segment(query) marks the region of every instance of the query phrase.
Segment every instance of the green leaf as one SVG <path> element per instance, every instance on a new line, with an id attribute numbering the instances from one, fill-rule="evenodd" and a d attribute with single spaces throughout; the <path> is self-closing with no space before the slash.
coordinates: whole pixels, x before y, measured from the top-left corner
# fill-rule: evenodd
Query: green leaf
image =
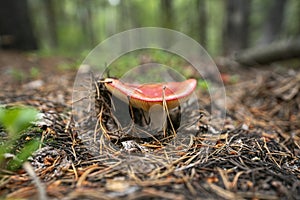
<path id="1" fill-rule="evenodd" d="M 35 121 L 37 118 L 37 112 L 35 109 L 29 108 L 15 108 L 11 109 L 1 109 L 0 116 L 0 122 L 8 132 L 9 136 L 13 139 L 17 137 L 19 133 L 29 127 L 31 122 Z"/>
<path id="2" fill-rule="evenodd" d="M 20 168 L 25 161 L 27 161 L 28 157 L 31 156 L 32 153 L 38 149 L 40 143 L 39 141 L 34 139 L 25 144 L 25 145 L 21 150 L 16 156 L 13 160 L 9 161 L 7 168 L 14 171 Z"/>
<path id="3" fill-rule="evenodd" d="M 8 138 L 1 141 L 0 148 L 0 167 L 4 164 L 5 159 L 4 157 L 5 153 L 9 153 L 13 151 L 15 147 L 15 142 L 21 137 L 21 132 L 27 129 L 31 124 L 31 123 L 37 119 L 37 113 L 38 113 L 35 109 L 29 108 L 16 108 L 6 109 L 0 107 L 0 126 L 7 130 Z M 28 157 L 35 150 L 37 145 L 36 142 L 31 142 L 26 144 L 20 153 L 16 157 L 15 159 L 11 161 L 10 168 L 13 169 L 18 168 Z"/>

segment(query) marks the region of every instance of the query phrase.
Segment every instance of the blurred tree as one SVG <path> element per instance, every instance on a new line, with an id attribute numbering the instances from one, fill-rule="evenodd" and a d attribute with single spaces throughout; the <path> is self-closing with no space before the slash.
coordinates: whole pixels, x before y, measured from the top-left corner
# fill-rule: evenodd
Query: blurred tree
<path id="1" fill-rule="evenodd" d="M 147 26 L 158 26 L 178 30 L 196 39 L 214 56 L 222 54 L 227 55 L 232 54 L 233 52 L 253 46 L 263 38 L 264 41 L 277 39 L 280 31 L 280 39 L 289 38 L 300 34 L 300 24 L 297 20 L 300 15 L 300 0 L 230 0 L 222 1 L 196 0 L 192 1 L 176 0 L 151 0 L 147 1 L 135 0 L 113 0 L 99 1 L 77 0 L 73 1 L 65 0 L 28 0 L 20 2 L 17 6 L 23 5 L 27 1 L 30 3 L 30 8 L 36 31 L 38 35 L 39 43 L 42 48 L 50 50 L 57 46 L 57 50 L 64 50 L 81 51 L 87 49 L 95 45 L 95 42 L 103 40 L 115 33 L 133 28 Z M 0 10 L 0 21 L 6 23 L 14 19 L 6 13 L 12 13 L 7 4 L 14 4 L 15 0 L 12 2 L 2 2 Z M 2 41 L 14 41 L 14 34 L 3 33 L 3 27 L 0 27 L 2 32 Z M 20 11 L 13 11 L 15 18 L 25 10 Z M 32 29 L 26 27 L 26 32 Z M 223 28 L 222 32 L 219 27 Z M 285 8 L 286 12 L 282 12 Z"/>
<path id="2" fill-rule="evenodd" d="M 300 1 L 298 0 L 290 0 L 286 3 L 284 13 L 284 18 L 282 24 L 281 33 L 280 37 L 284 38 L 289 37 L 287 38 L 298 36 L 300 36 L 300 25 L 299 20 L 294 20 L 296 19 L 300 19 Z"/>
<path id="3" fill-rule="evenodd" d="M 233 53 L 236 51 L 247 48 L 248 47 L 249 19 L 251 3 L 251 0 L 243 1 L 245 0 L 227 0 L 226 4 L 227 20 L 224 28 L 223 35 L 223 51 L 225 55 L 228 55 Z"/>
<path id="4" fill-rule="evenodd" d="M 78 9 L 80 12 L 80 18 L 82 29 L 83 27 L 84 37 L 85 37 L 88 44 L 87 46 L 92 47 L 95 45 L 95 40 L 93 24 L 93 15 L 92 11 L 93 1 L 80 0 L 79 3 Z"/>
<path id="5" fill-rule="evenodd" d="M 295 17 L 296 19 L 300 19 L 300 1 L 295 1 L 295 7 L 296 7 L 295 11 L 296 9 L 295 13 Z M 295 30 L 296 28 L 295 34 L 299 36 L 300 34 L 300 25 L 299 20 L 297 24 L 296 22 L 296 26 Z M 296 21 L 297 23 L 297 20 Z"/>
<path id="6" fill-rule="evenodd" d="M 49 36 L 49 44 L 51 48 L 56 48 L 57 46 L 57 30 L 56 19 L 55 4 L 54 6 L 55 1 L 51 0 L 44 0 L 44 5 L 46 18 L 47 28 L 48 29 L 47 33 Z"/>
<path id="7" fill-rule="evenodd" d="M 126 17 L 129 16 L 127 5 L 127 3 L 123 0 L 124 1 L 120 1 L 119 7 L 117 8 L 119 8 L 118 13 L 119 11 L 119 22 L 120 30 L 122 31 L 126 30 L 126 28 L 128 25 L 128 20 L 126 20 Z"/>
<path id="8" fill-rule="evenodd" d="M 0 44 L 2 48 L 9 48 L 23 50 L 33 50 L 37 49 L 37 42 L 33 32 L 33 28 L 32 27 L 28 9 L 27 0 L 12 0 L 10 1 L 1 1 L 0 12 Z"/>
<path id="9" fill-rule="evenodd" d="M 139 27 L 143 26 L 143 20 L 145 20 L 146 12 L 144 12 L 145 5 L 143 4 L 147 4 L 145 2 L 130 0 L 121 0 L 119 6 L 118 15 L 119 13 L 119 20 L 117 25 L 121 31 L 127 30 L 127 29 Z"/>
<path id="10" fill-rule="evenodd" d="M 260 40 L 259 39 L 259 44 L 268 44 L 272 42 L 276 39 L 278 39 L 279 34 L 280 35 L 284 18 L 284 11 L 286 4 L 287 0 L 277 0 L 275 1 L 271 1 L 271 5 L 269 7 L 267 11 L 267 16 L 264 22 L 262 36 Z"/>
<path id="11" fill-rule="evenodd" d="M 206 33 L 207 29 L 207 16 L 206 9 L 207 11 L 206 4 L 206 0 L 197 0 L 197 4 L 198 14 L 199 12 L 198 16 L 199 34 L 199 41 L 201 45 L 205 48 L 206 48 L 207 37 Z"/>
<path id="12" fill-rule="evenodd" d="M 173 5 L 173 1 L 171 0 L 161 0 L 161 11 L 160 11 L 162 23 L 162 27 L 172 29 L 174 28 L 174 24 Z"/>

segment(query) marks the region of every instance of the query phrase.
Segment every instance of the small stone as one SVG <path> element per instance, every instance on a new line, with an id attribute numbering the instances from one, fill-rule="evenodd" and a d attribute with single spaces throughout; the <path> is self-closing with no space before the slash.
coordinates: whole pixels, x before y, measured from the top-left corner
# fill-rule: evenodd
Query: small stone
<path id="1" fill-rule="evenodd" d="M 243 130 L 248 131 L 249 130 L 249 126 L 247 124 L 243 124 L 241 128 Z"/>
<path id="2" fill-rule="evenodd" d="M 42 80 L 34 80 L 36 81 L 32 81 L 28 83 L 23 85 L 23 88 L 26 89 L 31 89 L 31 90 L 40 88 L 41 87 L 45 84 L 44 83 Z"/>

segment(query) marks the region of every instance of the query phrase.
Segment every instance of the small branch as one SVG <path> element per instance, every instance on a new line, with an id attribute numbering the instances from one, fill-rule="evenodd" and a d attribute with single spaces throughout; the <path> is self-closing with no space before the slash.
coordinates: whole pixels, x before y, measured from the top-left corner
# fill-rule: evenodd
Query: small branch
<path id="1" fill-rule="evenodd" d="M 26 171 L 33 180 L 36 186 L 38 191 L 39 197 L 40 200 L 46 200 L 48 199 L 46 193 L 46 191 L 43 184 L 40 181 L 33 168 L 30 164 L 29 162 L 25 162 L 23 165 L 24 170 Z"/>

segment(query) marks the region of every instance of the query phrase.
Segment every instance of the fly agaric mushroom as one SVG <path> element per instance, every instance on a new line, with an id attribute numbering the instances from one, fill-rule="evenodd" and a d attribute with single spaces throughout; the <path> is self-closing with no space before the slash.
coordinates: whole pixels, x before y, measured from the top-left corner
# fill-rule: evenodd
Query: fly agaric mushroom
<path id="1" fill-rule="evenodd" d="M 129 102 L 132 107 L 144 110 L 144 111 L 149 112 L 154 107 L 156 111 L 157 106 L 159 106 L 163 109 L 167 108 L 169 110 L 174 108 L 180 106 L 180 104 L 188 100 L 192 94 L 196 87 L 197 83 L 196 79 L 189 79 L 182 82 L 167 82 L 163 83 L 143 84 L 133 84 L 121 82 L 120 80 L 111 78 L 106 78 L 104 82 L 107 89 L 119 99 L 125 102 Z M 158 117 L 151 117 L 150 120 L 154 119 Z"/>

